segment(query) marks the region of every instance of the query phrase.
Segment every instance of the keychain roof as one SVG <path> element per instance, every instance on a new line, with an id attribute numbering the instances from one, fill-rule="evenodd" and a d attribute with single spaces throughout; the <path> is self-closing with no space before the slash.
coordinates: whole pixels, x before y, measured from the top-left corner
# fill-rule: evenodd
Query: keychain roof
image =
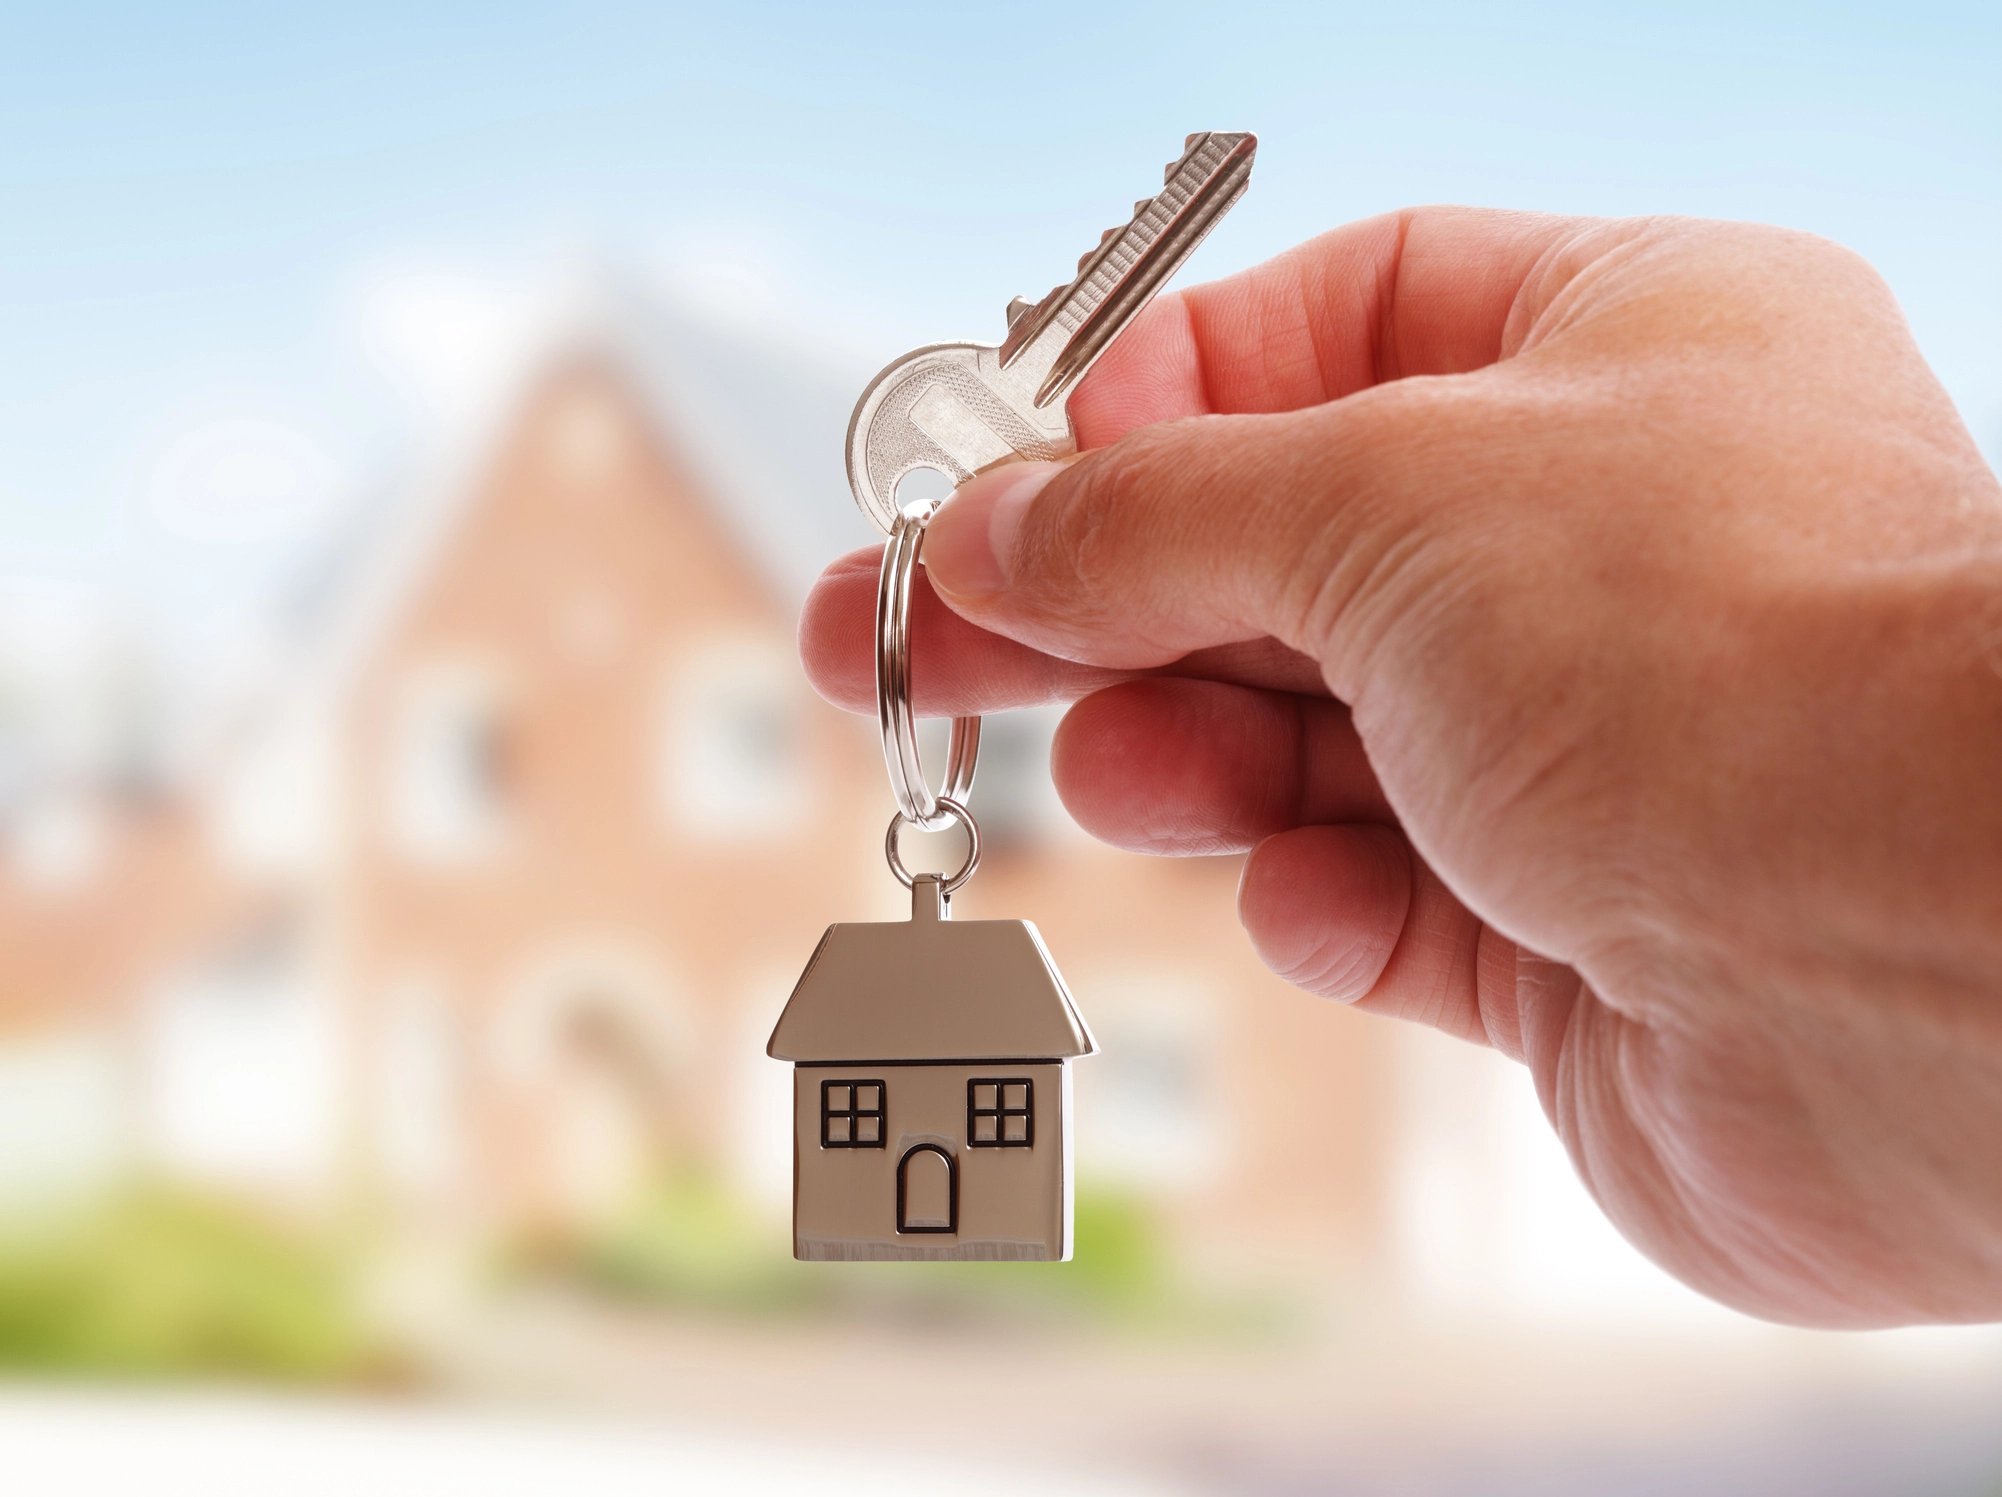
<path id="1" fill-rule="evenodd" d="M 952 922 L 936 876 L 920 875 L 913 884 L 913 917 L 910 922 L 840 923 L 830 926 L 800 979 L 770 1039 L 768 1054 L 789 1061 L 893 1061 L 937 1059 L 1068 1058 L 1094 1053 L 1095 1044 L 1034 926 L 1021 920 Z"/>

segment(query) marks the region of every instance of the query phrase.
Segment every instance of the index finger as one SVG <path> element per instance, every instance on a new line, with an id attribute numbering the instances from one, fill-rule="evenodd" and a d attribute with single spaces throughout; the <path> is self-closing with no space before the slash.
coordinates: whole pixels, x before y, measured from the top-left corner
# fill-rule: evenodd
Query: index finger
<path id="1" fill-rule="evenodd" d="M 1510 316 L 1537 261 L 1579 221 L 1538 214 L 1452 207 L 1407 209 L 1334 229 L 1239 274 L 1160 297 L 1114 342 L 1073 397 L 1069 410 L 1082 448 L 1102 447 L 1147 424 L 1204 414 L 1268 414 L 1312 407 L 1406 375 L 1459 374 L 1494 363 L 1507 352 Z"/>

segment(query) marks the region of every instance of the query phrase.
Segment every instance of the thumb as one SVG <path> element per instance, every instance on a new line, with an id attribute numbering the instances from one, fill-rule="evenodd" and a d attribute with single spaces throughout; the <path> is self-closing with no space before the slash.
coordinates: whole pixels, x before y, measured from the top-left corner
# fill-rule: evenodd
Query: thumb
<path id="1" fill-rule="evenodd" d="M 1270 636 L 1335 668 L 1329 649 L 1358 602 L 1425 548 L 1441 480 L 1466 445 L 1450 406 L 1468 404 L 1456 391 L 1468 377 L 1403 380 L 1305 410 L 1276 414 L 1195 417 L 1141 429 L 1112 445 L 1066 463 L 1015 463 L 969 480 L 931 521 L 922 556 L 934 588 L 956 612 L 985 628 L 1063 658 L 1121 670 L 1159 666 L 1199 649 Z"/>

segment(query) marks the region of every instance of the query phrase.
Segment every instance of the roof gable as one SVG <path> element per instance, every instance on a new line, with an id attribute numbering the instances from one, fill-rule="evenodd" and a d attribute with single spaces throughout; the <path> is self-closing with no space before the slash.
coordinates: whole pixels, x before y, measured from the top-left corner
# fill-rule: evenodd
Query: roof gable
<path id="1" fill-rule="evenodd" d="M 353 514 L 287 602 L 288 654 L 247 709 L 258 722 L 347 694 L 421 596 L 435 586 L 437 571 L 492 486 L 493 476 L 566 369 L 593 368 L 618 398 L 631 400 L 649 455 L 667 467 L 753 586 L 767 589 L 782 613 L 791 613 L 829 557 L 878 538 L 849 497 L 841 457 L 852 396 L 871 366 L 800 359 L 800 339 L 781 342 L 715 323 L 688 307 L 607 276 L 589 286 L 576 307 L 548 316 L 549 327 L 473 411 L 434 436 L 429 456 Z M 234 726 L 251 738 L 258 732 L 248 719 Z"/>
<path id="2" fill-rule="evenodd" d="M 937 881 L 921 878 L 914 890 L 914 917 L 910 922 L 838 923 L 829 928 L 797 985 L 771 1037 L 768 1054 L 790 1061 L 895 1061 L 1066 1058 L 1092 1053 L 1096 1047 L 1033 924 L 1025 921 L 950 921 L 936 896 Z"/>

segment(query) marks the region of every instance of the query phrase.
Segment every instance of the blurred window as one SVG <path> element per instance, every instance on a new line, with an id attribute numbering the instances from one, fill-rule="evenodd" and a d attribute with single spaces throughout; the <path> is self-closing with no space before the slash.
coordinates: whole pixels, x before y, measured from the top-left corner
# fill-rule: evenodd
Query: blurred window
<path id="1" fill-rule="evenodd" d="M 809 783 L 799 674 L 789 646 L 779 639 L 737 638 L 711 641 L 695 648 L 677 662 L 663 703 L 656 787 L 665 822 L 674 829 L 707 839 L 734 836 L 775 837 L 792 830 L 807 808 Z"/>
<path id="2" fill-rule="evenodd" d="M 984 842 L 994 848 L 1042 842 L 1076 832 L 1054 788 L 1049 769 L 1051 744 L 1062 709 L 1035 709 L 990 716 L 983 721 L 980 746 L 978 815 Z M 929 720 L 921 726 L 921 743 L 927 765 L 943 764 L 948 728 L 944 720 Z"/>
<path id="3" fill-rule="evenodd" d="M 1033 1086 L 1029 1078 L 975 1078 L 968 1082 L 968 1143 L 974 1147 L 1033 1147 Z"/>
<path id="4" fill-rule="evenodd" d="M 68 892 L 87 886 L 105 869 L 112 842 L 110 809 L 101 798 L 84 794 L 61 792 L 37 798 L 13 821 L 10 846 L 15 873 L 28 885 L 50 892 Z"/>
<path id="5" fill-rule="evenodd" d="M 318 947 L 310 911 L 276 905 L 258 911 L 201 962 L 167 975 L 149 995 L 144 1039 L 144 1133 L 155 1163 L 169 1173 L 225 1184 L 316 1186 L 329 1179 L 341 1140 L 343 1070 L 339 1000 L 316 963 Z"/>
<path id="6" fill-rule="evenodd" d="M 1091 1024 L 1102 1050 L 1090 1066 L 1078 1068 L 1079 1168 L 1096 1178 L 1148 1187 L 1191 1187 L 1213 1178 L 1226 1153 L 1231 1130 L 1222 1095 L 1222 1030 L 1215 996 L 1203 985 L 1174 971 L 1123 968 L 1082 973 L 1077 990 L 1092 993 Z"/>
<path id="7" fill-rule="evenodd" d="M 884 1119 L 886 1108 L 886 1090 L 883 1081 L 873 1080 L 823 1080 L 821 1091 L 821 1144 L 823 1148 L 885 1148 Z"/>
<path id="8" fill-rule="evenodd" d="M 632 446 L 629 420 L 606 389 L 589 386 L 571 392 L 556 410 L 550 435 L 550 451 L 559 473 L 587 490 L 598 486 L 606 479 L 615 476 L 630 459 Z"/>
<path id="9" fill-rule="evenodd" d="M 402 852 L 424 863 L 452 863 L 472 860 L 494 852 L 505 829 L 506 720 L 501 693 L 493 674 L 468 663 L 436 663 L 411 674 L 401 698 L 392 734 L 388 772 L 389 820 L 394 842 Z"/>

